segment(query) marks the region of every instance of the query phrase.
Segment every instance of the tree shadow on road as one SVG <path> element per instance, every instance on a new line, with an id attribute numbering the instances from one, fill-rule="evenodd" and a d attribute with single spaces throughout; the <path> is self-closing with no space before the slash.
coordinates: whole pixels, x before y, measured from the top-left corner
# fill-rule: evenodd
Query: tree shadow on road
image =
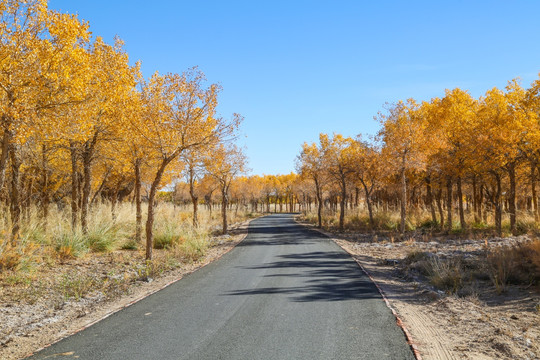
<path id="1" fill-rule="evenodd" d="M 308 230 L 297 225 L 291 224 L 293 225 L 276 227 L 268 226 L 251 226 L 248 231 L 248 237 L 238 245 L 239 247 L 254 246 L 270 246 L 293 245 L 304 245 L 313 244 L 319 240 L 326 240 L 327 238 L 314 231 Z"/>
<path id="2" fill-rule="evenodd" d="M 367 276 L 363 274 L 358 266 L 348 254 L 340 252 L 322 252 L 316 252 L 282 255 L 279 261 L 243 268 L 249 270 L 267 270 L 262 277 L 267 278 L 287 278 L 283 282 L 292 285 L 281 287 L 259 287 L 251 289 L 245 289 L 232 291 L 225 295 L 263 295 L 278 294 L 291 295 L 290 299 L 295 302 L 334 301 L 363 300 L 381 297 L 376 287 Z"/>

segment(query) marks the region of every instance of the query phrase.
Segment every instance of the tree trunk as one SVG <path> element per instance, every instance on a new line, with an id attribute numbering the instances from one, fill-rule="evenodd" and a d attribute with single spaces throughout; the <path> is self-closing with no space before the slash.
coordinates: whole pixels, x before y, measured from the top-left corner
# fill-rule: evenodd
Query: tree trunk
<path id="1" fill-rule="evenodd" d="M 406 178 L 405 169 L 406 168 L 402 167 L 401 172 L 401 189 L 402 187 L 401 196 L 400 215 L 401 219 L 400 228 L 400 233 L 404 235 L 405 229 L 406 214 L 407 204 L 407 189 Z"/>
<path id="2" fill-rule="evenodd" d="M 227 211 L 228 202 L 227 185 L 223 183 L 222 188 L 222 222 L 223 234 L 227 234 L 228 230 Z"/>
<path id="3" fill-rule="evenodd" d="M 80 171 L 77 173 L 77 177 L 78 197 L 78 210 L 80 214 L 82 207 L 83 182 L 85 180 L 83 179 L 83 175 Z M 81 219 L 77 220 L 80 221 L 80 220 Z"/>
<path id="4" fill-rule="evenodd" d="M 473 206 L 474 220 L 477 225 L 480 221 L 480 216 L 478 210 L 479 203 L 478 202 L 479 195 L 478 193 L 476 176 L 474 176 L 473 179 L 472 183 L 473 189 Z"/>
<path id="5" fill-rule="evenodd" d="M 530 175 L 531 179 L 531 185 L 532 207 L 532 213 L 533 211 L 535 221 L 537 222 L 539 221 L 538 202 L 538 197 L 536 189 L 536 164 L 533 163 L 531 166 L 531 171 Z"/>
<path id="6" fill-rule="evenodd" d="M 141 244 L 142 232 L 142 221 L 141 186 L 141 180 L 140 169 L 142 160 L 138 158 L 134 161 L 135 181 L 135 192 L 134 197 L 135 195 L 136 213 L 136 229 L 135 240 L 137 244 Z"/>
<path id="7" fill-rule="evenodd" d="M 82 152 L 83 170 L 83 185 L 82 194 L 81 217 L 81 223 L 83 235 L 88 233 L 88 220 L 89 200 L 91 189 L 91 165 L 93 153 L 93 148 L 91 148 L 89 144 L 85 144 L 83 154 Z"/>
<path id="8" fill-rule="evenodd" d="M 77 228 L 78 212 L 78 179 L 77 156 L 75 143 L 71 142 L 70 144 L 71 166 L 71 215 L 72 219 L 71 220 L 72 231 L 75 232 Z"/>
<path id="9" fill-rule="evenodd" d="M 459 211 L 460 223 L 461 229 L 466 229 L 466 225 L 464 213 L 463 199 L 462 188 L 462 181 L 461 177 L 457 177 L 457 189 L 458 203 Z"/>
<path id="10" fill-rule="evenodd" d="M 445 224 L 443 207 L 442 203 L 442 199 L 443 185 L 442 180 L 441 178 L 439 185 L 439 189 L 438 189 L 436 198 L 440 221 L 440 229 L 443 230 Z"/>
<path id="11" fill-rule="evenodd" d="M 198 197 L 195 192 L 194 185 L 195 177 L 194 175 L 194 171 L 193 167 L 190 167 L 189 172 L 189 191 L 193 207 L 193 227 L 198 227 Z"/>
<path id="12" fill-rule="evenodd" d="M 20 202 L 19 174 L 19 172 L 21 163 L 18 157 L 17 151 L 14 145 L 10 145 L 11 170 L 12 168 L 11 180 L 10 203 L 10 208 L 12 228 L 11 235 L 11 245 L 15 246 L 20 236 L 20 217 L 21 213 Z"/>
<path id="13" fill-rule="evenodd" d="M 495 177 L 496 179 L 496 189 L 494 202 L 495 210 L 495 222 L 497 234 L 500 237 L 502 237 L 502 209 L 501 194 L 502 190 L 501 181 L 501 176 L 497 173 Z"/>
<path id="14" fill-rule="evenodd" d="M 509 176 L 510 186 L 508 194 L 508 208 L 510 216 L 510 230 L 514 236 L 516 233 L 516 177 L 515 164 L 511 163 L 507 165 L 507 169 Z"/>
<path id="15" fill-rule="evenodd" d="M 30 220 L 31 200 L 33 183 L 33 179 L 31 178 L 27 180 L 26 187 L 24 205 L 24 212 L 25 222 Z"/>
<path id="16" fill-rule="evenodd" d="M 151 186 L 148 201 L 148 208 L 146 226 L 146 260 L 152 260 L 153 240 L 153 229 L 155 206 L 154 204 L 157 191 L 166 167 L 170 162 L 174 158 L 166 158 L 162 160 Z"/>
<path id="17" fill-rule="evenodd" d="M 447 229 L 448 231 L 452 231 L 453 224 L 452 215 L 453 202 L 452 185 L 452 178 L 449 176 L 447 176 Z"/>
<path id="18" fill-rule="evenodd" d="M 4 128 L 1 145 L 0 162 L 0 192 L 4 186 L 5 178 L 5 174 L 8 163 L 9 156 L 11 143 L 12 139 L 12 132 L 8 128 L 8 124 L 6 124 Z M 3 124 L 7 122 L 4 114 Z"/>
<path id="19" fill-rule="evenodd" d="M 482 185 L 480 186 L 479 195 L 479 210 L 478 208 L 479 215 L 481 218 L 483 222 L 487 224 L 487 213 L 488 211 L 487 206 L 484 205 L 484 185 Z"/>
<path id="20" fill-rule="evenodd" d="M 89 207 L 91 208 L 95 202 L 98 196 L 102 191 L 105 185 L 107 179 L 110 173 L 111 169 L 109 167 L 106 172 L 97 191 L 94 194 L 90 202 L 89 203 Z"/>
<path id="21" fill-rule="evenodd" d="M 429 207 L 432 219 L 432 223 L 435 224 L 437 223 L 437 219 L 435 209 L 433 202 L 433 197 L 431 183 L 431 178 L 428 176 L 425 181 L 426 181 L 426 198 L 427 206 Z"/>
<path id="22" fill-rule="evenodd" d="M 317 203 L 318 208 L 317 212 L 318 218 L 318 227 L 321 228 L 322 228 L 322 207 L 323 207 L 321 190 L 319 182 L 317 178 L 314 179 L 316 188 Z"/>
<path id="23" fill-rule="evenodd" d="M 375 225 L 374 220 L 372 206 L 371 193 L 373 189 L 373 185 L 372 185 L 370 190 L 362 179 L 361 182 L 364 189 L 365 195 L 366 204 L 368 209 L 369 219 L 371 231 L 375 229 Z"/>
<path id="24" fill-rule="evenodd" d="M 341 191 L 340 208 L 339 227 L 339 231 L 342 232 L 344 231 L 344 219 L 345 215 L 346 197 L 346 184 L 344 176 L 343 178 L 342 176 L 340 185 Z"/>
<path id="25" fill-rule="evenodd" d="M 48 186 L 49 176 L 48 164 L 46 150 L 47 152 L 46 145 L 42 145 L 42 160 L 41 171 L 42 179 L 41 202 L 41 217 L 43 225 L 43 228 L 45 232 L 47 231 L 50 199 Z"/>

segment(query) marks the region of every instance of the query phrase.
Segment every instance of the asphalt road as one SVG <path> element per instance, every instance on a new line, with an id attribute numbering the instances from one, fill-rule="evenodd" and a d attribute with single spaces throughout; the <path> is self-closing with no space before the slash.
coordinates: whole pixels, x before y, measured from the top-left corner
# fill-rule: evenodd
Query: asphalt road
<path id="1" fill-rule="evenodd" d="M 217 261 L 197 271 L 165 289 L 54 345 L 35 355 L 32 359 L 58 358 L 99 359 L 265 359 L 415 359 L 401 330 L 373 284 L 361 271 L 355 262 L 331 240 L 294 222 L 291 215 L 277 214 L 255 220 L 250 224 L 248 237 L 234 249 Z"/>

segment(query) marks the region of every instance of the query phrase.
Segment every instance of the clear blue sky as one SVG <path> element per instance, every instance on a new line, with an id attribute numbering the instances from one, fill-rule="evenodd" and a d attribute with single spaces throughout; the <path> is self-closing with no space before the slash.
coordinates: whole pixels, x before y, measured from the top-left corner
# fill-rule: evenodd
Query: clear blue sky
<path id="1" fill-rule="evenodd" d="M 240 143 L 247 145 L 247 154 L 254 174 L 283 174 L 294 170 L 294 160 L 303 142 L 317 141 L 319 132 L 338 132 L 348 136 L 377 133 L 379 125 L 373 118 L 386 102 L 393 102 L 411 97 L 421 101 L 443 95 L 445 88 L 461 87 L 469 90 L 476 98 L 493 86 L 504 87 L 509 79 L 520 77 L 526 87 L 537 78 L 540 70 L 540 1 L 293 1 L 238 1 L 230 0 L 208 1 L 119 1 L 115 0 L 101 1 L 50 0 L 51 8 L 73 13 L 90 22 L 91 30 L 112 43 L 115 33 L 122 38 L 132 61 L 141 60 L 144 75 L 148 77 L 156 70 L 161 73 L 180 72 L 197 64 L 210 81 L 220 83 L 224 89 L 221 95 L 219 111 L 226 118 L 236 111 L 245 117 Z"/>

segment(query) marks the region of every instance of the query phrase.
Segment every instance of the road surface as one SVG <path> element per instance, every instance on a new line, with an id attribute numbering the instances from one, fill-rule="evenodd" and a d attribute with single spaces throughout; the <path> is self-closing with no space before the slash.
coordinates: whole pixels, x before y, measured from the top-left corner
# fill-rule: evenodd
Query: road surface
<path id="1" fill-rule="evenodd" d="M 276 214 L 251 221 L 247 238 L 219 260 L 195 272 L 165 289 L 54 345 L 35 355 L 32 359 L 70 358 L 87 359 L 267 359 L 414 359 L 403 333 L 372 282 L 362 272 L 350 256 L 329 239 L 294 222 L 292 215 Z"/>

